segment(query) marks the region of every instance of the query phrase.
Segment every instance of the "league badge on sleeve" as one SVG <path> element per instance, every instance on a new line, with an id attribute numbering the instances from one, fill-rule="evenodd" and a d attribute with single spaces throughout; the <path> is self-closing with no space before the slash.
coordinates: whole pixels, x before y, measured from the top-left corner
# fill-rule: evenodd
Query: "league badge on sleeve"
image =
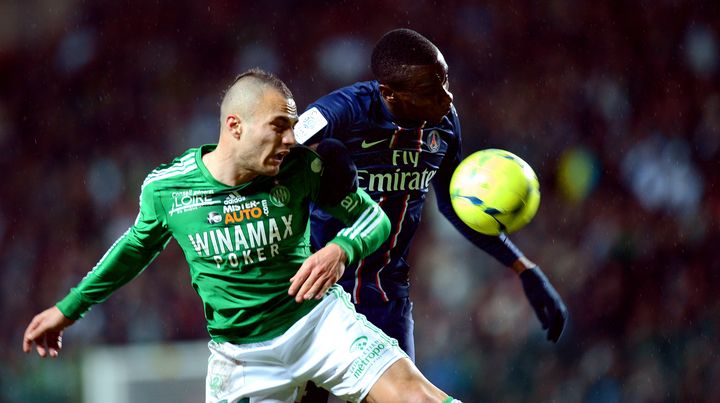
<path id="1" fill-rule="evenodd" d="M 328 123 L 327 119 L 323 116 L 317 108 L 313 107 L 302 114 L 299 118 L 298 122 L 294 128 L 295 136 L 297 143 L 303 144 L 319 131 L 326 126 Z"/>

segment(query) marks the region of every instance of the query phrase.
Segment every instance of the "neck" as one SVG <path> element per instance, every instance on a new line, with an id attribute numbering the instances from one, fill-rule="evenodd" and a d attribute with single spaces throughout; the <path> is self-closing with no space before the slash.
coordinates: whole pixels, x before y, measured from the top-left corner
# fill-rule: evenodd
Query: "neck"
<path id="1" fill-rule="evenodd" d="M 244 168 L 238 163 L 238 159 L 233 156 L 226 147 L 219 143 L 216 149 L 202 156 L 202 160 L 212 177 L 220 183 L 230 186 L 236 186 L 248 182 L 258 175 Z"/>

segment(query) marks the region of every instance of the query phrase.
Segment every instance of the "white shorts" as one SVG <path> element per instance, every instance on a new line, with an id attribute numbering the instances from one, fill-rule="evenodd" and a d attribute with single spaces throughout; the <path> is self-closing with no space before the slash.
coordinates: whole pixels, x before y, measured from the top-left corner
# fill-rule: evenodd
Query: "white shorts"
<path id="1" fill-rule="evenodd" d="M 407 355 L 398 347 L 398 343 L 366 320 L 364 316 L 356 313 L 347 293 L 335 284 L 315 308 L 280 336 L 264 342 L 237 345 L 229 343 L 209 342 L 210 356 L 206 381 L 206 403 L 261 402 L 294 402 L 309 379 L 344 400 L 359 401 L 366 397 L 371 388 L 390 365 Z"/>

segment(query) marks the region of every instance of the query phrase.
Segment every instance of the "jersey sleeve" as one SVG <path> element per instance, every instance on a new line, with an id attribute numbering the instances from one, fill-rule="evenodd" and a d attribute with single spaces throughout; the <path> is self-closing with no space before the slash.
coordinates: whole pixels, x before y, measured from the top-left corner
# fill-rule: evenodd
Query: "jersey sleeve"
<path id="1" fill-rule="evenodd" d="M 348 265 L 368 256 L 382 245 L 389 235 L 390 231 L 390 220 L 379 205 L 362 189 L 358 188 L 355 192 L 348 194 L 339 204 L 332 206 L 322 206 L 324 210 L 341 221 L 347 226 L 339 231 L 335 237 L 328 242 L 337 244 L 346 252 Z"/>
<path id="2" fill-rule="evenodd" d="M 335 133 L 339 133 L 347 131 L 354 120 L 354 116 L 358 113 L 359 106 L 350 97 L 350 95 L 342 91 L 336 91 L 322 97 L 310 105 L 306 111 L 299 117 L 299 121 L 295 128 L 295 135 L 298 143 L 309 145 L 314 144 L 325 138 L 333 137 Z"/>
<path id="3" fill-rule="evenodd" d="M 337 204 L 321 203 L 320 192 L 328 186 L 337 186 L 341 184 L 321 183 L 328 178 L 322 174 L 325 167 L 321 157 L 313 150 L 307 147 L 300 147 L 308 152 L 309 158 L 307 162 L 310 168 L 304 182 L 308 184 L 310 199 L 313 205 L 323 210 L 342 222 L 346 227 L 340 229 L 336 235 L 327 242 L 337 244 L 345 251 L 348 265 L 369 255 L 381 246 L 390 234 L 390 220 L 382 209 L 365 191 L 358 187 L 353 191 L 344 196 Z M 313 168 L 319 163 L 319 168 Z"/>
<path id="4" fill-rule="evenodd" d="M 450 182 L 453 172 L 462 160 L 461 139 L 461 129 L 457 114 L 453 107 L 452 120 L 456 136 L 454 142 L 449 145 L 447 155 L 433 180 L 433 185 L 439 210 L 448 221 L 467 239 L 475 245 L 489 254 L 506 266 L 511 267 L 516 260 L 523 256 L 521 252 L 504 233 L 497 236 L 485 235 L 475 231 L 460 220 L 452 207 L 450 197 Z"/>
<path id="5" fill-rule="evenodd" d="M 70 319 L 76 320 L 80 318 L 95 304 L 105 301 L 114 291 L 134 278 L 144 270 L 165 247 L 170 239 L 170 233 L 166 226 L 157 213 L 152 187 L 146 185 L 141 192 L 140 201 L 140 210 L 135 222 L 108 250 L 95 266 L 63 299 L 59 301 L 56 305 L 64 315 Z"/>
<path id="6" fill-rule="evenodd" d="M 363 190 L 359 188 L 347 194 L 337 204 L 329 204 L 320 202 L 321 183 L 323 179 L 322 172 L 324 168 L 321 157 L 313 150 L 307 147 L 300 146 L 295 149 L 296 152 L 306 151 L 308 158 L 304 163 L 308 165 L 304 179 L 312 205 L 321 209 L 341 221 L 346 227 L 340 229 L 327 243 L 334 243 L 340 246 L 346 253 L 348 265 L 369 255 L 381 246 L 390 234 L 390 220 L 379 205 Z M 322 247 L 327 244 L 317 246 Z"/>

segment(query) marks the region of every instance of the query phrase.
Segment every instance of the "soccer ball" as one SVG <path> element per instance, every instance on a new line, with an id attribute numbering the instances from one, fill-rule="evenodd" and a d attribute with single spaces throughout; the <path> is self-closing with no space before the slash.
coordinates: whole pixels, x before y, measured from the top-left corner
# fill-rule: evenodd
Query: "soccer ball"
<path id="1" fill-rule="evenodd" d="M 530 222 L 537 212 L 540 201 L 540 194 L 538 178 L 529 164 L 511 152 L 499 149 L 485 149 L 474 153 L 465 158 L 454 171 L 450 184 L 450 192 L 452 207 L 460 219 L 474 230 L 487 235 L 498 235 L 502 232 L 511 233 L 518 230 Z"/>

